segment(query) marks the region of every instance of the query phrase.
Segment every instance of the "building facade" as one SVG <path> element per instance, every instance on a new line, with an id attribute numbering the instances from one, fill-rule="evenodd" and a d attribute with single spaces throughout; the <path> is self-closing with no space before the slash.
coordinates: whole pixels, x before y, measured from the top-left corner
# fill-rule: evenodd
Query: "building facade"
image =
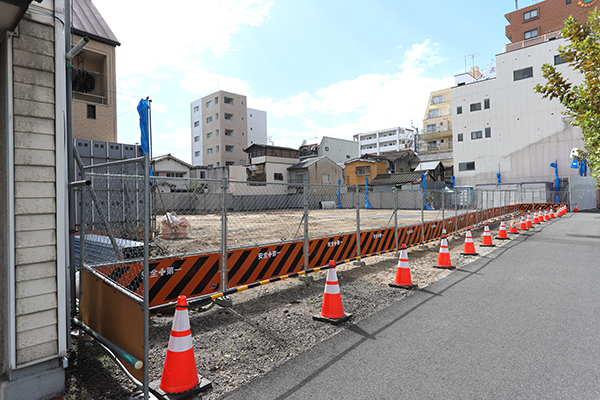
<path id="1" fill-rule="evenodd" d="M 414 130 L 410 128 L 395 127 L 392 128 L 353 135 L 354 142 L 358 142 L 360 156 L 367 154 L 374 154 L 378 155 L 382 152 L 409 149 L 413 148 Z"/>
<path id="2" fill-rule="evenodd" d="M 572 15 L 581 22 L 587 21 L 589 12 L 594 10 L 600 3 L 596 0 L 545 0 L 522 8 L 507 14 L 505 16 L 509 23 L 505 29 L 506 37 L 512 42 L 506 46 L 506 52 L 547 41 L 560 36 L 559 30 L 563 27 L 565 19 Z"/>
<path id="3" fill-rule="evenodd" d="M 582 148 L 581 131 L 569 123 L 569 118 L 562 114 L 564 107 L 556 100 L 544 99 L 533 90 L 536 84 L 545 84 L 541 69 L 544 63 L 554 64 L 572 84 L 580 84 L 581 78 L 558 55 L 558 47 L 566 44 L 564 39 L 555 39 L 500 54 L 496 58 L 496 78 L 464 84 L 452 88 L 452 106 L 454 126 L 454 169 L 457 186 L 473 186 L 499 183 L 554 182 L 555 170 L 549 164 L 557 163 L 560 178 L 578 174 L 577 170 L 569 168 L 571 164 L 570 153 L 572 148 Z"/>
<path id="4" fill-rule="evenodd" d="M 90 0 L 73 0 L 72 43 L 76 43 L 85 35 L 91 40 L 79 54 L 71 61 L 72 67 L 73 98 L 72 105 L 73 137 L 77 139 L 95 140 L 109 142 L 117 142 L 117 122 L 116 111 L 117 107 L 116 86 L 116 46 L 121 45 L 94 5 Z"/>
<path id="5" fill-rule="evenodd" d="M 261 144 L 267 144 L 267 119 L 266 112 L 247 108 L 247 101 L 246 96 L 223 91 L 218 91 L 191 103 L 190 110 L 191 114 L 192 166 L 203 165 L 212 168 L 245 164 L 246 160 L 244 149 L 254 143 Z"/>
<path id="6" fill-rule="evenodd" d="M 271 183 L 288 183 L 288 167 L 299 163 L 299 151 L 295 149 L 283 147 L 258 144 L 253 144 L 245 149 L 248 159 L 246 167 L 248 181 Z"/>
<path id="7" fill-rule="evenodd" d="M 63 394 L 65 385 L 64 358 L 67 354 L 69 337 L 68 258 L 67 144 L 64 119 L 67 103 L 66 85 L 65 32 L 62 22 L 66 20 L 64 0 L 54 0 L 35 4 L 36 9 L 42 12 L 27 12 L 30 2 L 7 2 L 12 7 L 20 8 L 23 13 L 17 19 L 6 24 L 10 12 L 5 1 L 0 1 L 0 97 L 0 139 L 3 150 L 0 154 L 0 182 L 3 188 L 0 197 L 0 325 L 0 399 L 46 399 Z"/>
<path id="8" fill-rule="evenodd" d="M 343 165 L 347 160 L 355 158 L 359 156 L 359 148 L 356 141 L 342 139 L 324 136 L 325 137 L 308 140 L 304 140 L 299 149 L 300 153 L 300 160 L 304 160 L 308 158 L 325 156 L 337 163 Z"/>
<path id="9" fill-rule="evenodd" d="M 452 137 L 451 88 L 431 92 L 427 105 L 423 122 L 423 128 L 421 142 L 421 148 L 417 150 L 419 153 L 426 152 L 438 152 L 452 150 Z"/>

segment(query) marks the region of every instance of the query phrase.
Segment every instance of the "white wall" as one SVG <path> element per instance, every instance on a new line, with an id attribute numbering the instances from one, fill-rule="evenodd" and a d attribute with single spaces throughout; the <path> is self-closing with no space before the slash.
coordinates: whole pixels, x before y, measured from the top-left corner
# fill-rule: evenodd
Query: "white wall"
<path id="1" fill-rule="evenodd" d="M 558 160 L 559 176 L 577 175 L 577 171 L 571 168 L 569 155 L 572 147 L 583 147 L 580 129 L 572 127 L 561 113 L 564 109 L 558 101 L 545 99 L 534 91 L 534 85 L 546 83 L 541 71 L 542 63 L 554 63 L 554 55 L 558 55 L 558 47 L 566 43 L 562 38 L 496 56 L 497 78 L 458 86 L 452 89 L 452 99 L 454 154 L 454 168 L 457 186 L 472 186 L 497 182 L 496 174 L 500 172 L 503 183 L 534 182 L 554 182 L 554 169 L 549 164 Z M 575 84 L 581 81 L 580 76 L 574 73 L 566 63 L 556 67 Z M 514 81 L 513 71 L 533 66 L 533 77 Z M 475 171 L 459 171 L 459 163 L 475 162 Z M 470 112 L 470 104 L 480 102 L 483 108 L 479 111 Z M 482 131 L 482 139 L 472 140 L 470 134 L 475 131 Z M 483 109 L 485 98 L 490 98 L 490 109 Z M 485 138 L 485 127 L 491 127 L 491 138 Z M 462 106 L 462 114 L 456 114 L 457 106 Z M 463 142 L 457 140 L 459 133 L 463 133 Z"/>
<path id="2" fill-rule="evenodd" d="M 248 140 L 247 145 L 249 146 L 254 143 L 259 144 L 267 144 L 267 115 L 266 111 L 264 111 L 248 108 L 247 111 L 247 126 Z"/>
<path id="3" fill-rule="evenodd" d="M 359 144 L 354 141 L 327 137 L 323 137 L 319 149 L 319 156 L 327 156 L 336 163 L 343 163 L 351 159 L 359 157 Z"/>
<path id="4" fill-rule="evenodd" d="M 203 165 L 202 125 L 202 99 L 199 99 L 191 103 L 190 109 L 190 113 L 191 141 L 191 164 L 194 166 Z M 198 105 L 198 111 L 194 113 L 194 108 Z M 198 126 L 194 127 L 194 121 L 198 121 Z M 198 141 L 194 141 L 197 135 L 199 137 Z M 195 156 L 196 152 L 200 152 L 198 156 Z"/>

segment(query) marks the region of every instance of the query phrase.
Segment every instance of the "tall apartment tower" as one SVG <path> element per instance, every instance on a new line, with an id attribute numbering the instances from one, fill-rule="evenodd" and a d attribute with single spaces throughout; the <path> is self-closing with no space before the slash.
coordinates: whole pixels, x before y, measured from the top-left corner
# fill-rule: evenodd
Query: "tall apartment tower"
<path id="1" fill-rule="evenodd" d="M 423 139 L 422 148 L 418 149 L 419 153 L 424 152 L 452 151 L 452 125 L 451 102 L 451 88 L 447 88 L 442 90 L 434 91 L 430 95 L 423 122 Z"/>
<path id="2" fill-rule="evenodd" d="M 266 112 L 247 108 L 246 96 L 223 91 L 218 91 L 191 103 L 192 159 L 192 165 L 203 165 L 212 168 L 236 165 L 246 165 L 246 156 L 243 149 L 254 143 L 261 144 L 267 144 L 266 121 Z"/>

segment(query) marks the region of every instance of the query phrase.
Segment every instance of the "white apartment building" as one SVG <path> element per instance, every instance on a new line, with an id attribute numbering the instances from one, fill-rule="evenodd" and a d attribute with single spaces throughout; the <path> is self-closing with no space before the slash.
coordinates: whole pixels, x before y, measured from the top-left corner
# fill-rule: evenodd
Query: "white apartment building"
<path id="1" fill-rule="evenodd" d="M 206 165 L 210 167 L 218 167 L 234 165 L 244 165 L 246 161 L 243 149 L 253 144 L 267 144 L 267 113 L 264 111 L 248 108 L 246 96 L 223 91 L 219 91 L 194 101 L 190 105 L 192 162 L 192 166 Z"/>
<path id="2" fill-rule="evenodd" d="M 355 142 L 358 142 L 359 151 L 360 155 L 369 154 L 373 154 L 380 155 L 381 152 L 397 151 L 413 148 L 414 130 L 410 128 L 396 127 L 392 128 L 364 133 L 355 134 L 353 137 Z"/>
<path id="3" fill-rule="evenodd" d="M 573 84 L 581 84 L 581 76 L 573 71 L 558 55 L 558 47 L 566 44 L 565 39 L 555 39 L 496 55 L 496 78 L 468 83 L 462 81 L 452 89 L 452 103 L 454 170 L 457 186 L 471 186 L 497 184 L 499 173 L 502 184 L 533 182 L 554 182 L 556 170 L 549 164 L 557 162 L 559 178 L 578 175 L 578 171 L 571 168 L 571 148 L 583 148 L 580 129 L 570 125 L 568 117 L 562 114 L 564 107 L 556 100 L 545 99 L 533 89 L 538 84 L 545 84 L 541 68 L 544 63 L 554 64 L 561 73 Z"/>

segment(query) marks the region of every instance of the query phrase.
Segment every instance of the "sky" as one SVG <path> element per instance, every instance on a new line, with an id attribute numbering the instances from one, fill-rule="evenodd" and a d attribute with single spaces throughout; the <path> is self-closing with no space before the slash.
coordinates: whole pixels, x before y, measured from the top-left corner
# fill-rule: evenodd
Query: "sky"
<path id="1" fill-rule="evenodd" d="M 154 157 L 169 153 L 186 162 L 191 163 L 191 134 L 190 103 L 218 90 L 246 95 L 248 107 L 266 111 L 268 135 L 274 145 L 297 148 L 303 140 L 327 136 L 351 140 L 355 134 L 394 127 L 417 127 L 421 130 L 430 92 L 454 86 L 454 76 L 473 66 L 485 67 L 490 65 L 508 42 L 504 34 L 507 22 L 504 15 L 515 10 L 515 0 L 460 1 L 426 0 L 419 1 L 373 0 L 368 2 L 351 0 L 179 0 L 171 3 L 159 1 L 92 0 L 121 44 L 116 50 L 118 143 L 140 143 L 139 115 L 136 108 L 140 98 L 151 98 L 152 153 Z M 520 0 L 520 9 L 537 1 Z"/>

